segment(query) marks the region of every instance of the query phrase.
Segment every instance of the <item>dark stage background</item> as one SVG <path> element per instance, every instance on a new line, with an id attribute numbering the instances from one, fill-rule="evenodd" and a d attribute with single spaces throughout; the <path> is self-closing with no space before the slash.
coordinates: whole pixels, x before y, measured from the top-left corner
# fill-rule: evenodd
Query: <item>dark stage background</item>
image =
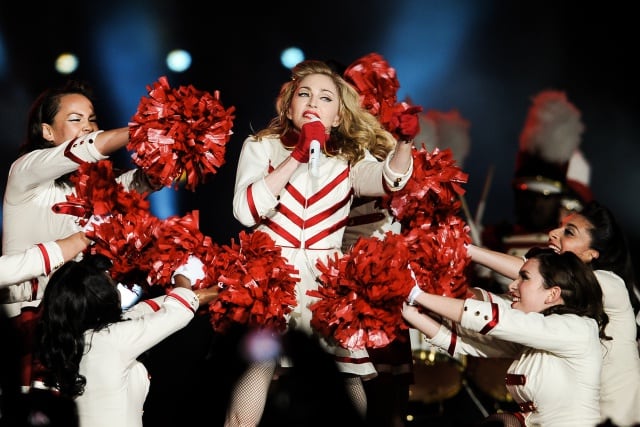
<path id="1" fill-rule="evenodd" d="M 482 225 L 514 220 L 511 184 L 520 134 L 532 96 L 544 89 L 562 90 L 581 111 L 586 128 L 581 147 L 591 165 L 591 186 L 596 197 L 611 208 L 627 230 L 636 260 L 640 260 L 640 135 L 637 48 L 638 19 L 634 2 L 523 1 L 501 0 L 328 0 L 315 2 L 119 0 L 103 1 L 0 1 L 0 193 L 4 190 L 7 174 L 24 134 L 28 106 L 42 89 L 67 79 L 54 71 L 53 61 L 63 50 L 77 53 L 81 66 L 72 76 L 87 80 L 95 87 L 99 125 L 105 129 L 127 125 L 148 85 L 165 75 L 172 86 L 189 85 L 211 92 L 219 89 L 223 105 L 236 107 L 233 135 L 227 146 L 226 165 L 195 191 L 166 189 L 152 196 L 152 207 L 168 216 L 199 209 L 201 230 L 219 244 L 229 243 L 242 229 L 232 214 L 232 195 L 237 160 L 243 140 L 254 130 L 264 127 L 275 111 L 274 102 L 280 86 L 291 74 L 280 63 L 280 51 L 293 45 L 303 49 L 307 58 L 332 59 L 347 64 L 368 53 L 379 52 L 396 68 L 401 87 L 398 95 L 428 109 L 457 110 L 470 122 L 471 149 L 463 168 L 469 175 L 466 197 L 472 213 L 476 211 L 489 170 L 494 169 Z M 166 384 L 152 391 L 147 403 L 159 411 L 146 410 L 147 416 L 161 415 L 160 426 L 170 422 L 168 417 L 181 417 L 175 425 L 212 425 L 218 410 L 225 411 L 226 385 L 234 360 L 222 359 L 212 372 L 193 362 L 185 366 L 184 360 L 202 360 L 212 333 L 205 318 L 200 319 L 162 343 L 155 361 L 158 366 L 181 366 L 181 370 L 151 369 L 155 384 Z M 414 401 L 415 425 L 461 426 L 484 418 L 467 387 L 448 400 L 427 405 Z M 168 71 L 163 60 L 167 52 L 178 47 L 192 51 L 193 63 L 189 70 L 179 75 Z M 420 386 L 440 386 L 430 370 Z M 228 342 L 216 342 L 211 346 L 227 357 Z M 478 398 L 493 413 L 495 401 L 479 394 Z M 114 158 L 125 165 L 130 158 L 124 152 Z M 168 401 L 173 408 L 192 408 L 187 411 L 166 411 Z M 184 386 L 184 378 L 205 386 Z M 209 395 L 185 390 L 211 389 Z M 198 424 L 185 416 L 208 420 Z M 447 373 L 438 365 L 435 373 Z"/>
<path id="2" fill-rule="evenodd" d="M 581 147 L 592 166 L 591 186 L 597 198 L 612 208 L 628 232 L 637 258 L 640 232 L 640 173 L 635 165 L 640 158 L 638 110 L 637 17 L 628 2 L 591 3 L 561 1 L 449 1 L 425 0 L 403 1 L 244 2 L 160 1 L 114 1 L 104 2 L 3 2 L 0 6 L 0 152 L 0 188 L 4 188 L 6 174 L 23 135 L 28 105 L 41 90 L 66 78 L 55 73 L 52 62 L 61 51 L 73 51 L 80 56 L 80 67 L 74 76 L 88 80 L 96 88 L 99 123 L 104 128 L 126 125 L 149 85 L 165 74 L 172 86 L 191 84 L 204 91 L 220 90 L 223 105 L 236 107 L 236 117 L 224 167 L 196 192 L 162 190 L 176 201 L 168 210 L 177 214 L 199 208 L 202 230 L 220 244 L 237 236 L 240 226 L 232 216 L 231 201 L 236 162 L 243 139 L 253 130 L 263 127 L 274 113 L 273 103 L 281 83 L 290 76 L 278 59 L 282 48 L 300 46 L 307 58 L 332 59 L 348 64 L 366 53 L 379 52 L 396 68 L 401 85 L 400 98 L 409 97 L 416 104 L 445 111 L 456 108 L 470 122 L 471 150 L 464 167 L 469 174 L 466 197 L 472 212 L 476 210 L 488 170 L 495 168 L 482 223 L 487 224 L 514 217 L 510 185 L 520 132 L 532 95 L 544 89 L 563 90 L 582 112 L 586 128 Z M 169 73 L 164 64 L 165 51 L 176 48 L 191 49 L 194 60 L 190 69 L 182 74 Z M 156 207 L 165 201 L 152 199 Z M 120 159 L 127 162 L 127 152 Z"/>

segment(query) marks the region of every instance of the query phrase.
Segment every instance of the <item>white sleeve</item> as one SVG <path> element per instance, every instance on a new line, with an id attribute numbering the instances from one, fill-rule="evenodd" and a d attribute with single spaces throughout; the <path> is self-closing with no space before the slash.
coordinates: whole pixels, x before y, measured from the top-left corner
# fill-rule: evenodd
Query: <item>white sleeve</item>
<path id="1" fill-rule="evenodd" d="M 34 150 L 18 158 L 11 166 L 8 178 L 7 186 L 16 189 L 10 193 L 19 197 L 29 197 L 29 190 L 78 169 L 79 165 L 84 162 L 95 162 L 108 158 L 100 153 L 95 146 L 94 141 L 97 135 L 103 131 L 99 130 L 50 148 Z M 21 201 L 9 200 L 7 202 L 16 204 Z"/>
<path id="2" fill-rule="evenodd" d="M 404 173 L 400 174 L 393 171 L 390 166 L 390 162 L 392 158 L 396 151 L 391 151 L 384 161 L 383 175 L 386 184 L 389 190 L 393 192 L 401 190 L 406 184 L 411 176 L 413 172 L 413 157 L 411 157 L 411 162 L 408 170 Z"/>
<path id="3" fill-rule="evenodd" d="M 484 334 L 540 350 L 545 350 L 560 355 L 570 355 L 576 351 L 584 351 L 585 347 L 592 338 L 598 339 L 598 329 L 596 321 L 593 319 L 572 314 L 557 314 L 545 315 L 535 312 L 526 313 L 495 302 L 487 302 L 466 298 L 461 321 L 462 327 Z"/>
<path id="4" fill-rule="evenodd" d="M 10 255 L 4 255 L 0 257 L 0 286 L 6 286 L 19 283 L 42 275 L 48 275 L 62 265 L 64 261 L 61 249 L 58 244 L 52 241 L 35 245 L 23 252 Z"/>
<path id="5" fill-rule="evenodd" d="M 134 358 L 151 348 L 170 335 L 186 326 L 192 319 L 199 305 L 197 296 L 192 290 L 184 288 L 174 288 L 166 295 L 140 302 L 126 312 L 123 316 L 126 320 L 110 326 L 110 330 L 117 335 L 117 342 L 123 352 Z"/>
<path id="6" fill-rule="evenodd" d="M 604 308 L 607 313 L 621 313 L 629 310 L 633 310 L 625 283 L 622 278 L 610 271 L 602 270 L 595 270 L 594 272 L 602 290 Z"/>
<path id="7" fill-rule="evenodd" d="M 390 161 L 393 156 L 394 152 L 390 152 L 386 159 L 382 162 L 377 160 L 371 153 L 367 151 L 364 158 L 356 163 L 351 170 L 351 176 L 356 197 L 367 196 L 377 197 L 382 196 L 389 192 L 393 192 L 401 190 L 407 183 L 413 171 L 413 162 L 406 173 L 400 174 L 393 171 L 390 167 Z"/>
<path id="8" fill-rule="evenodd" d="M 451 356 L 456 357 L 460 355 L 466 355 L 478 357 L 494 357 L 517 358 L 521 351 L 522 346 L 490 336 L 481 334 L 464 328 L 457 324 L 450 325 L 442 324 L 437 334 L 430 339 L 426 339 L 427 342 L 437 347 Z"/>
<path id="9" fill-rule="evenodd" d="M 238 162 L 233 200 L 233 213 L 235 218 L 246 227 L 250 227 L 258 223 L 260 218 L 268 215 L 273 212 L 278 203 L 278 199 L 268 189 L 264 180 L 269 170 L 270 153 L 265 141 L 257 141 L 252 138 L 247 138 L 243 145 Z"/>

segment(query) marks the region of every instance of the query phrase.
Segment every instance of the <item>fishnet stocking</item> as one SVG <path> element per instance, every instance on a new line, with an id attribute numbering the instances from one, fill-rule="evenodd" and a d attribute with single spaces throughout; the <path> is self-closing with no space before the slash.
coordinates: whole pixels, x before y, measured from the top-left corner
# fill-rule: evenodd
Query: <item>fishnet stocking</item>
<path id="1" fill-rule="evenodd" d="M 251 363 L 233 388 L 227 415 L 224 426 L 227 427 L 256 427 L 259 423 L 264 411 L 265 406 L 270 384 L 273 378 L 276 366 L 275 360 L 270 362 Z"/>
<path id="2" fill-rule="evenodd" d="M 348 394 L 352 401 L 354 406 L 359 414 L 364 418 L 366 416 L 367 404 L 367 400 L 364 388 L 360 377 L 356 376 L 354 377 L 350 376 L 345 378 L 345 386 Z"/>
<path id="3" fill-rule="evenodd" d="M 480 425 L 482 427 L 523 427 L 519 419 L 514 415 L 510 413 L 496 413 L 487 417 Z"/>

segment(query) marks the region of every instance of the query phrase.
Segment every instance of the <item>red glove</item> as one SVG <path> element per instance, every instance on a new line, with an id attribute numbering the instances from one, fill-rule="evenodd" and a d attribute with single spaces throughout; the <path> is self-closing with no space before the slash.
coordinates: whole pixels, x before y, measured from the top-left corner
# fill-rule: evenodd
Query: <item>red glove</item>
<path id="1" fill-rule="evenodd" d="M 299 140 L 291 155 L 295 159 L 301 163 L 308 163 L 309 159 L 309 154 L 311 141 L 316 140 L 320 142 L 321 148 L 324 148 L 327 137 L 324 126 L 320 120 L 314 117 L 315 120 L 308 122 L 303 125 L 300 133 Z"/>
<path id="2" fill-rule="evenodd" d="M 400 123 L 398 129 L 398 135 L 401 140 L 405 141 L 409 141 L 413 140 L 420 130 L 418 114 L 422 111 L 422 107 L 418 106 L 414 106 L 416 107 L 411 107 L 401 114 L 399 119 Z"/>

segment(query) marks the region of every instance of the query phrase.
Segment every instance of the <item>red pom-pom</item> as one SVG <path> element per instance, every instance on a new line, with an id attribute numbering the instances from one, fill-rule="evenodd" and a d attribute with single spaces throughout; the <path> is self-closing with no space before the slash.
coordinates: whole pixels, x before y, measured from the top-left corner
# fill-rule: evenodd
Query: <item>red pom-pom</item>
<path id="1" fill-rule="evenodd" d="M 409 230 L 405 234 L 406 241 L 409 247 L 411 268 L 415 274 L 416 280 L 421 289 L 428 293 L 458 298 L 466 296 L 468 288 L 466 269 L 470 262 L 466 249 L 463 245 L 471 243 L 468 227 L 460 218 L 451 215 L 440 223 L 415 227 Z"/>
<path id="2" fill-rule="evenodd" d="M 437 222 L 453 213 L 458 213 L 461 208 L 461 202 L 459 196 L 463 195 L 465 191 L 462 185 L 467 182 L 468 174 L 464 173 L 456 164 L 451 151 L 447 149 L 440 151 L 437 147 L 431 154 L 423 148 L 419 150 L 413 150 L 413 173 L 404 188 L 383 199 L 380 206 L 389 208 L 393 215 L 408 229 L 427 223 Z"/>
<path id="3" fill-rule="evenodd" d="M 149 209 L 150 203 L 146 198 L 146 194 L 141 194 L 134 191 L 127 191 L 124 186 L 116 181 L 116 174 L 113 170 L 113 166 L 110 160 L 104 160 L 93 163 L 84 163 L 80 165 L 78 170 L 69 178 L 74 185 L 75 193 L 66 196 L 67 201 L 72 204 L 83 207 L 84 214 L 80 220 L 80 225 L 84 226 L 92 215 L 105 216 L 117 213 L 128 213 L 132 211 L 142 212 Z"/>
<path id="4" fill-rule="evenodd" d="M 211 241 L 210 237 L 204 235 L 199 229 L 199 211 L 194 211 L 181 217 L 173 216 L 161 221 L 154 231 L 154 241 L 145 252 L 140 264 L 140 268 L 147 273 L 146 281 L 150 285 L 170 286 L 172 273 L 181 265 L 185 263 L 190 255 L 194 255 L 200 259 L 206 267 L 208 258 L 213 256 L 209 253 L 217 251 L 217 246 Z M 205 278 L 191 285 L 195 288 L 214 286 L 215 282 L 211 274 L 205 274 Z"/>
<path id="5" fill-rule="evenodd" d="M 146 262 L 145 251 L 153 245 L 155 229 L 159 226 L 160 220 L 147 211 L 133 210 L 127 213 L 121 213 L 117 212 L 108 216 L 103 223 L 95 225 L 91 238 L 95 243 L 90 248 L 91 253 L 98 253 L 106 256 L 112 260 L 113 265 L 110 271 L 112 278 L 118 282 L 130 287 L 136 284 L 144 284 L 146 280 Z"/>
<path id="6" fill-rule="evenodd" d="M 321 273 L 319 280 L 321 284 L 317 290 L 306 292 L 309 295 L 320 299 L 309 306 L 313 314 L 311 325 L 324 336 L 331 338 L 346 348 L 355 349 L 384 347 L 396 338 L 402 329 L 408 329 L 401 316 L 402 303 L 414 285 L 408 265 L 409 253 L 403 236 L 388 232 L 382 240 L 374 237 L 359 238 L 349 252 L 341 257 L 328 258 L 326 265 L 318 259 L 317 266 Z"/>
<path id="7" fill-rule="evenodd" d="M 378 53 L 370 53 L 357 60 L 348 67 L 343 74 L 345 79 L 354 86 L 360 95 L 360 105 L 375 116 L 378 116 L 383 108 L 392 106 L 396 104 L 396 95 L 400 85 L 396 75 L 395 69 Z"/>
<path id="8" fill-rule="evenodd" d="M 406 102 L 397 102 L 397 92 L 400 86 L 395 70 L 379 53 L 370 53 L 353 62 L 343 73 L 345 80 L 353 85 L 360 96 L 360 105 L 370 113 L 378 118 L 383 127 L 391 133 L 398 140 L 411 140 L 417 132 L 417 114 L 422 111 L 422 106 L 413 106 Z M 416 129 L 408 134 L 401 124 L 403 115 L 416 115 Z"/>
<path id="9" fill-rule="evenodd" d="M 166 77 L 162 77 L 148 88 L 149 97 L 142 97 L 136 112 L 129 123 L 130 139 L 127 147 L 132 153 L 132 159 L 135 164 L 144 170 L 152 183 L 169 187 L 177 183 L 184 176 L 186 189 L 193 190 L 221 167 L 225 161 L 226 145 L 232 134 L 235 107 L 224 108 L 219 99 L 219 92 L 211 93 L 198 90 L 191 86 L 181 86 L 176 89 L 170 87 Z"/>
<path id="10" fill-rule="evenodd" d="M 297 303 L 295 296 L 295 285 L 300 279 L 294 276 L 298 273 L 281 254 L 281 249 L 267 233 L 260 231 L 249 233 L 243 231 L 239 235 L 239 245 L 232 239 L 231 245 L 222 246 L 212 261 L 212 268 L 216 271 L 218 285 L 221 289 L 216 299 L 209 305 L 210 317 L 214 330 L 224 332 L 234 323 L 245 325 L 252 327 L 267 328 L 282 332 L 286 329 L 286 317 Z"/>
<path id="11" fill-rule="evenodd" d="M 80 225 L 84 226 L 92 215 L 100 216 L 102 221 L 94 225 L 84 233 L 94 242 L 89 249 L 89 253 L 105 255 L 112 260 L 113 265 L 110 272 L 113 279 L 129 287 L 135 284 L 150 286 L 157 285 L 171 287 L 171 275 L 176 268 L 185 262 L 190 255 L 196 255 L 207 267 L 219 249 L 208 236 L 200 233 L 198 210 L 181 217 L 174 216 L 161 220 L 150 213 L 150 202 L 146 198 L 146 194 L 125 190 L 123 186 L 116 181 L 116 176 L 108 159 L 94 163 L 83 163 L 71 178 L 75 186 L 75 194 L 66 196 L 68 203 L 81 207 L 84 215 L 80 220 Z M 193 284 L 194 288 L 208 287 L 217 284 L 217 277 L 210 267 L 205 273 L 205 278 Z"/>
<path id="12" fill-rule="evenodd" d="M 309 291 L 310 295 L 320 298 L 311 308 L 313 312 L 312 326 L 325 336 L 331 337 L 346 348 L 383 347 L 398 336 L 398 331 L 407 327 L 400 314 L 401 306 L 415 282 L 410 272 L 414 271 L 416 281 L 424 291 L 453 297 L 464 297 L 468 291 L 465 272 L 469 262 L 464 244 L 470 243 L 469 228 L 458 216 L 462 205 L 461 199 L 468 176 L 456 165 L 450 150 L 428 152 L 424 149 L 413 151 L 413 174 L 404 188 L 378 200 L 376 207 L 387 210 L 403 224 L 400 237 L 387 233 L 382 242 L 372 238 L 360 238 L 352 250 L 341 258 L 337 256 L 326 265 L 318 263 L 323 284 L 317 291 Z M 398 140 L 412 140 L 419 131 L 418 115 L 423 109 L 406 102 L 397 102 L 396 94 L 399 84 L 394 70 L 379 54 L 373 53 L 361 58 L 347 68 L 343 76 L 360 94 L 361 106 L 377 117 L 383 127 Z M 369 275 L 370 264 L 384 268 Z M 378 298 L 383 294 L 390 298 L 384 304 L 378 304 Z M 399 326 L 395 330 L 388 325 Z"/>

